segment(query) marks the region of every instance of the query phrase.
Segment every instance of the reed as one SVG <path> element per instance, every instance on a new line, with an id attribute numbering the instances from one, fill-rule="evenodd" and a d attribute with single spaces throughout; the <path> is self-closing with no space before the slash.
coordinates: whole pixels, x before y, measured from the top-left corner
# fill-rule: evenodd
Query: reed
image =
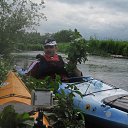
<path id="1" fill-rule="evenodd" d="M 107 40 L 97 40 L 91 39 L 93 40 L 89 40 L 88 43 L 88 49 L 89 53 L 94 54 L 106 54 L 104 53 L 108 54 L 112 54 L 119 55 L 128 56 L 128 42 L 126 41 L 121 41 Z"/>

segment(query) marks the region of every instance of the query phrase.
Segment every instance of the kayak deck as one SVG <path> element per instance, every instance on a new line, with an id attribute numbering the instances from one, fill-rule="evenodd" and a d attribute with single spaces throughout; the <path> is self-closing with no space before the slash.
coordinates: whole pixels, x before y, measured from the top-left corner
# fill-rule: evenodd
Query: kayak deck
<path id="1" fill-rule="evenodd" d="M 103 98 L 103 103 L 104 103 L 112 107 L 114 107 L 123 111 L 128 112 L 128 95 L 123 94 L 121 95 L 122 94 L 119 95 L 111 96 L 104 99 Z"/>

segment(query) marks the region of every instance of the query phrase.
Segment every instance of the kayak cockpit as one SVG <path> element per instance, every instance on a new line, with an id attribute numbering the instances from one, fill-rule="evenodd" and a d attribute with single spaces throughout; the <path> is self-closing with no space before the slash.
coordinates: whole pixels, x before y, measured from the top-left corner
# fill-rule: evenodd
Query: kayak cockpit
<path id="1" fill-rule="evenodd" d="M 116 95 L 108 97 L 103 99 L 103 103 L 110 106 L 118 109 L 123 111 L 128 112 L 128 95 L 124 94 L 119 94 L 121 95 Z"/>

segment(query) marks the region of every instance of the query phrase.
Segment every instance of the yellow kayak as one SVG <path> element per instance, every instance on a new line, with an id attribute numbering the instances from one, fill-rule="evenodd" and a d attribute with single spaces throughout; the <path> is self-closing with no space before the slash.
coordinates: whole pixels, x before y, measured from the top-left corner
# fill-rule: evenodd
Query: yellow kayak
<path id="1" fill-rule="evenodd" d="M 27 105 L 31 105 L 31 95 L 28 89 L 20 78 L 12 71 L 10 71 L 7 76 L 7 78 L 3 83 L 3 84 L 0 88 L 0 105 L 2 105 L 8 103 L 22 103 Z"/>
<path id="2" fill-rule="evenodd" d="M 47 126 L 45 127 L 48 128 L 50 126 L 47 116 L 43 114 L 42 120 L 41 118 L 40 120 L 42 121 L 43 125 Z M 35 121 L 37 120 L 39 116 L 39 112 L 35 112 L 35 114 L 29 117 L 33 117 Z M 36 123 L 37 123 L 37 122 L 36 121 Z"/>

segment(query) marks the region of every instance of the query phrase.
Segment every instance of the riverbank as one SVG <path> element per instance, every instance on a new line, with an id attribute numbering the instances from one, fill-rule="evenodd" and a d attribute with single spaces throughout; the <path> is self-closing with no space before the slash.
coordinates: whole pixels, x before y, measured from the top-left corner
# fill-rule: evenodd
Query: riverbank
<path id="1" fill-rule="evenodd" d="M 116 58 L 128 59 L 128 57 L 127 56 L 117 55 L 111 55 L 111 57 Z"/>

